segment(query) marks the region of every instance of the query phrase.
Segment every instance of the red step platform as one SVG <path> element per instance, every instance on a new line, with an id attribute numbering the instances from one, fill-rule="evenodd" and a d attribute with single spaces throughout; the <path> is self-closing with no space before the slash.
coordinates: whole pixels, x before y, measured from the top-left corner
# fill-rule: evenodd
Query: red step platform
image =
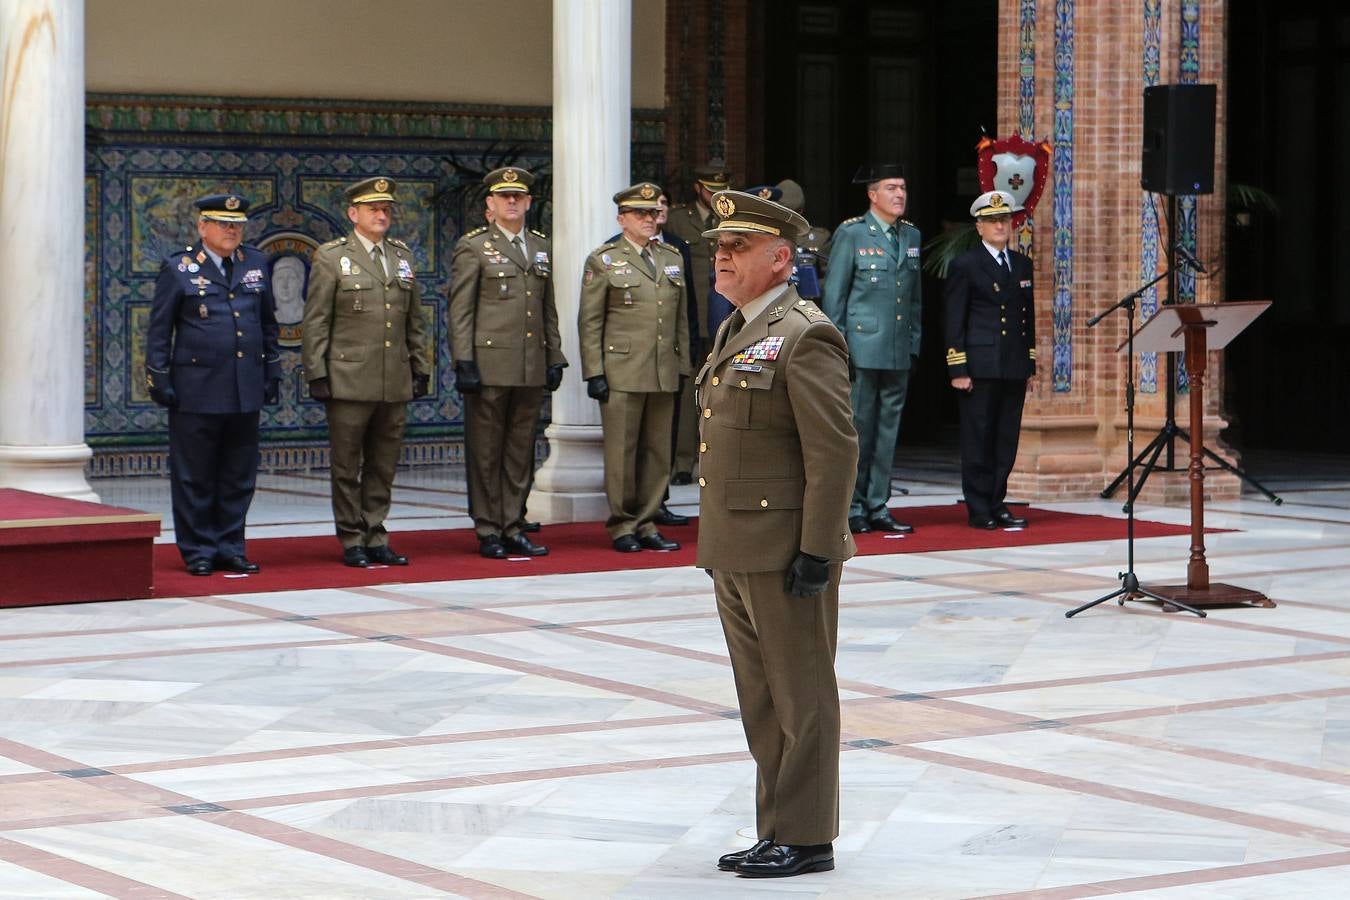
<path id="1" fill-rule="evenodd" d="M 0 607 L 148 598 L 153 594 L 153 541 L 160 533 L 160 516 L 136 510 L 50 496 L 14 489 L 0 488 Z"/>

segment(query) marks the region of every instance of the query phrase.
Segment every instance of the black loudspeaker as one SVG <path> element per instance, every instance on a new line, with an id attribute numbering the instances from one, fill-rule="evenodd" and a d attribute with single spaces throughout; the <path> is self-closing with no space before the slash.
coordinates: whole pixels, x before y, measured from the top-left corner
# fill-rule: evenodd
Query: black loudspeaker
<path id="1" fill-rule="evenodd" d="M 1141 163 L 1141 185 L 1144 190 L 1167 195 L 1212 194 L 1214 182 L 1215 117 L 1217 90 L 1214 84 L 1168 84 L 1144 88 L 1143 113 L 1143 141 Z"/>

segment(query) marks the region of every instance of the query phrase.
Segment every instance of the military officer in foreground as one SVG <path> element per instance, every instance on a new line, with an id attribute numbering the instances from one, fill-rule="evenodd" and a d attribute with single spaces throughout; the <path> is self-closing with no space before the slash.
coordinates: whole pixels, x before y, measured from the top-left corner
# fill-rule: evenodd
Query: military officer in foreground
<path id="1" fill-rule="evenodd" d="M 408 559 L 391 548 L 385 525 L 405 427 L 408 402 L 429 392 L 428 344 L 421 309 L 421 294 L 413 270 L 413 253 L 406 243 L 386 236 L 393 218 L 396 184 L 392 178 L 376 175 L 347 188 L 347 215 L 353 232 L 322 245 L 314 252 L 303 322 L 303 364 L 311 396 L 325 402 L 330 436 L 330 480 L 336 529 L 346 566 L 407 565 Z"/>
<path id="2" fill-rule="evenodd" d="M 585 261 L 578 319 L 583 371 L 589 395 L 601 404 L 606 492 L 611 511 L 606 526 L 617 552 L 679 549 L 679 544 L 662 536 L 653 520 L 661 505 L 669 477 L 671 461 L 671 431 L 674 405 L 681 378 L 690 375 L 684 275 L 680 253 L 667 244 L 653 241 L 661 187 L 643 181 L 614 194 L 622 236 L 599 246 Z"/>
<path id="3" fill-rule="evenodd" d="M 1007 248 L 1012 228 L 1011 215 L 1020 210 L 1013 195 L 992 190 L 979 196 L 970 207 L 982 243 L 953 260 L 946 279 L 943 314 L 948 372 L 953 387 L 958 391 L 963 491 L 970 527 L 986 529 L 1027 527 L 1027 520 L 1012 514 L 1005 503 L 1008 478 L 1016 458 L 1025 394 L 1031 389 L 1036 366 L 1035 324 L 1031 259 Z"/>
<path id="4" fill-rule="evenodd" d="M 852 403 L 859 436 L 860 457 L 849 522 L 852 532 L 882 531 L 907 534 L 913 527 L 895 520 L 888 509 L 896 443 L 910 378 L 920 351 L 921 311 L 920 231 L 902 217 L 907 204 L 907 183 L 898 164 L 881 164 L 861 168 L 852 181 L 866 186 L 870 209 L 863 215 L 844 221 L 834 233 L 823 293 L 823 308 L 847 338 L 852 366 Z"/>
<path id="5" fill-rule="evenodd" d="M 838 833 L 840 710 L 834 667 L 841 568 L 856 549 L 847 521 L 859 450 L 849 402 L 848 353 L 844 340 L 826 315 L 789 286 L 796 243 L 808 228 L 804 218 L 783 206 L 745 193 L 725 191 L 712 198 L 719 223 L 707 233 L 719 244 L 714 262 L 718 290 L 738 307 L 716 335 L 710 356 L 696 379 L 701 418 L 700 528 L 697 565 L 710 571 L 732 664 L 744 730 L 757 767 L 756 816 L 758 840 L 751 848 L 721 856 L 718 867 L 752 877 L 786 876 L 834 868 L 832 842 Z"/>
<path id="6" fill-rule="evenodd" d="M 525 216 L 531 205 L 532 173 L 520 167 L 501 167 L 484 176 L 491 224 L 465 234 L 454 249 L 449 306 L 450 346 L 455 365 L 456 385 L 463 397 L 465 434 L 468 451 L 466 478 L 480 556 L 504 559 L 511 555 L 542 556 L 549 551 L 524 534 L 523 510 L 533 471 L 535 432 L 545 389 L 557 390 L 567 363 L 562 351 L 551 277 L 551 246 L 546 234 L 525 228 Z"/>
<path id="7" fill-rule="evenodd" d="M 279 335 L 266 255 L 242 242 L 249 202 L 236 193 L 204 196 L 196 201 L 200 245 L 188 245 L 164 257 L 155 285 L 146 345 L 146 384 L 152 400 L 169 410 L 169 462 L 175 541 L 190 575 L 206 576 L 217 570 L 250 575 L 260 568 L 245 556 L 245 520 L 254 493 L 259 456 L 260 407 L 277 403 L 280 374 Z"/>

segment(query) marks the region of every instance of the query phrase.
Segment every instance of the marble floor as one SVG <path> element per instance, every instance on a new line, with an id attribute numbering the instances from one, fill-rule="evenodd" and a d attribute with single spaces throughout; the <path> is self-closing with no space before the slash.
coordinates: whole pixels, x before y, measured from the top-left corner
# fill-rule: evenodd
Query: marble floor
<path id="1" fill-rule="evenodd" d="M 715 857 L 752 841 L 753 775 L 736 715 L 732 681 L 707 577 L 684 568 L 0 610 L 0 898 L 407 898 L 1074 897 L 1247 898 L 1343 896 L 1350 863 L 1350 460 L 1276 460 L 1267 482 L 1286 499 L 1277 507 L 1254 495 L 1210 508 L 1209 560 L 1214 578 L 1269 593 L 1278 609 L 1216 609 L 1204 620 L 1140 604 L 1100 606 L 1070 621 L 1063 612 L 1112 589 L 1125 555 L 1122 540 L 858 558 L 845 568 L 838 659 L 844 715 L 842 824 L 836 871 L 764 883 L 716 871 Z M 321 475 L 264 475 L 251 518 L 251 537 L 330 533 L 325 478 Z M 392 530 L 464 525 L 461 473 L 428 469 L 401 474 Z M 896 505 L 950 502 L 958 495 L 951 458 L 935 452 L 898 471 Z M 1183 580 L 1187 538 L 1140 540 L 1137 569 L 1145 584 Z M 169 512 L 162 480 L 99 482 L 105 501 Z M 1119 516 L 1119 502 L 1091 501 L 1054 507 Z M 1147 507 L 1142 517 L 1184 523 L 1184 510 Z M 691 511 L 695 490 L 678 488 L 673 502 Z"/>

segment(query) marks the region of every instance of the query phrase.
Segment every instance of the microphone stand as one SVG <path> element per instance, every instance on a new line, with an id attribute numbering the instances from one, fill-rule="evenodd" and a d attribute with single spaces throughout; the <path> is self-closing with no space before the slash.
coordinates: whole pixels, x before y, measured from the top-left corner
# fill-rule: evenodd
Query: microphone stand
<path id="1" fill-rule="evenodd" d="M 1127 570 L 1117 574 L 1122 583 L 1121 587 L 1105 595 L 1066 612 L 1068 618 L 1117 597 L 1121 607 L 1127 599 L 1148 598 L 1172 607 L 1192 613 L 1202 618 L 1207 616 L 1205 612 L 1171 598 L 1164 597 L 1141 586 L 1134 570 L 1135 511 L 1134 471 L 1135 467 L 1133 434 L 1134 426 L 1134 325 L 1136 302 L 1149 288 L 1170 274 L 1169 269 L 1098 315 L 1089 319 L 1087 325 L 1092 328 L 1117 309 L 1125 309 L 1128 315 L 1127 330 L 1127 381 L 1125 386 L 1128 463 L 1125 472 L 1128 482 L 1128 500 L 1125 506 L 1127 517 Z"/>

